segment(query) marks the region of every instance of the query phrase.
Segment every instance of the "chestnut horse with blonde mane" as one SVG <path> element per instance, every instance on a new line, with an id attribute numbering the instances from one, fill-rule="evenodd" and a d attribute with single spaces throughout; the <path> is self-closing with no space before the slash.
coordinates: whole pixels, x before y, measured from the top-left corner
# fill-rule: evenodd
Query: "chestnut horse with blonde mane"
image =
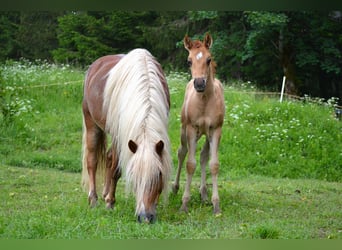
<path id="1" fill-rule="evenodd" d="M 190 199 L 190 187 L 192 179 L 196 166 L 196 161 L 195 157 L 197 142 L 204 134 L 206 139 L 200 155 L 201 175 L 200 194 L 203 202 L 207 201 L 208 197 L 206 182 L 206 166 L 210 156 L 209 166 L 212 177 L 212 185 L 213 187 L 211 200 L 213 205 L 213 211 L 216 216 L 220 214 L 218 186 L 217 180 L 219 169 L 218 151 L 221 135 L 222 126 L 224 121 L 225 109 L 223 87 L 220 81 L 215 78 L 215 63 L 212 58 L 209 50 L 212 44 L 212 37 L 207 33 L 202 43 L 198 40 L 193 41 L 186 35 L 184 39 L 184 48 L 189 51 L 188 59 L 188 63 L 191 69 L 192 79 L 187 85 L 181 115 L 181 145 L 178 151 L 178 169 L 173 189 L 175 194 L 179 188 L 179 181 L 181 169 L 186 155 L 188 152 L 188 158 L 186 164 L 187 175 L 185 188 L 182 200 L 181 210 L 188 212 L 188 203 Z"/>
<path id="2" fill-rule="evenodd" d="M 117 182 L 123 172 L 126 180 L 126 191 L 132 190 L 136 199 L 136 213 L 139 222 L 154 222 L 156 217 L 156 206 L 162 191 L 167 191 L 168 182 L 172 167 L 170 153 L 170 144 L 168 136 L 168 120 L 170 104 L 168 85 L 164 74 L 160 65 L 146 49 L 134 49 L 126 55 L 112 55 L 101 57 L 90 66 L 85 79 L 83 105 L 83 164 L 82 179 L 83 185 L 89 188 L 88 200 L 92 207 L 97 204 L 96 179 L 97 168 L 104 169 L 105 180 L 102 195 L 108 208 L 113 208 L 115 201 L 115 194 Z M 106 134 L 110 134 L 111 146 L 107 152 Z"/>

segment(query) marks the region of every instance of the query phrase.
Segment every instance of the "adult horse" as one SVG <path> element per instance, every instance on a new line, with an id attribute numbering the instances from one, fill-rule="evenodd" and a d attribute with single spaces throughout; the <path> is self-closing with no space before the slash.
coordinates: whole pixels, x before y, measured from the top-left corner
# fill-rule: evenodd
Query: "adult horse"
<path id="1" fill-rule="evenodd" d="M 153 222 L 156 217 L 156 208 L 161 192 L 166 190 L 172 167 L 170 153 L 170 144 L 168 136 L 168 118 L 170 105 L 169 92 L 165 76 L 160 65 L 146 49 L 134 49 L 126 55 L 110 55 L 99 58 L 90 66 L 86 75 L 84 86 L 83 109 L 83 162 L 82 181 L 84 186 L 88 186 L 89 190 L 88 199 L 91 206 L 95 206 L 98 198 L 96 190 L 96 172 L 98 168 L 104 169 L 105 180 L 102 195 L 108 208 L 113 208 L 115 201 L 116 183 L 124 172 L 126 182 L 126 191 L 130 190 L 135 194 L 136 202 L 136 214 L 139 221 Z M 110 134 L 111 142 L 110 147 L 107 152 L 106 134 Z"/>
<path id="2" fill-rule="evenodd" d="M 184 39 L 184 46 L 189 52 L 188 59 L 188 63 L 191 69 L 192 79 L 187 85 L 181 115 L 181 145 L 178 151 L 178 168 L 173 190 L 176 194 L 179 188 L 179 181 L 181 170 L 186 155 L 188 152 L 188 159 L 186 165 L 187 175 L 185 188 L 182 200 L 181 210 L 188 211 L 188 203 L 190 199 L 190 187 L 192 179 L 196 166 L 196 161 L 195 157 L 197 142 L 204 134 L 206 139 L 200 155 L 201 175 L 201 182 L 200 189 L 201 199 L 205 202 L 208 198 L 206 183 L 206 166 L 210 157 L 209 167 L 212 178 L 212 183 L 213 187 L 211 200 L 213 205 L 213 211 L 215 215 L 220 214 L 218 187 L 217 181 L 219 168 L 218 151 L 221 135 L 222 126 L 224 121 L 225 109 L 223 90 L 221 82 L 215 78 L 215 69 L 216 65 L 212 58 L 209 50 L 212 44 L 212 37 L 207 33 L 202 43 L 198 40 L 193 41 L 186 35 Z"/>

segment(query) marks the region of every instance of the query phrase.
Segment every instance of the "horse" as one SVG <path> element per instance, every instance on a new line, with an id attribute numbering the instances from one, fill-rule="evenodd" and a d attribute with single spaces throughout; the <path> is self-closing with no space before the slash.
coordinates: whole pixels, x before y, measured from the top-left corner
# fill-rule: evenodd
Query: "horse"
<path id="1" fill-rule="evenodd" d="M 200 155 L 201 175 L 200 193 L 202 202 L 207 202 L 208 198 L 208 193 L 206 183 L 206 166 L 210 157 L 209 167 L 212 178 L 212 196 L 211 201 L 213 205 L 213 211 L 216 216 L 221 214 L 219 203 L 218 185 L 217 181 L 219 169 L 218 151 L 224 119 L 225 112 L 224 93 L 222 84 L 219 80 L 215 78 L 215 72 L 216 64 L 212 58 L 210 51 L 213 41 L 211 36 L 207 33 L 203 41 L 196 40 L 192 40 L 186 35 L 183 41 L 185 49 L 189 52 L 188 59 L 188 63 L 191 71 L 192 79 L 187 83 L 181 114 L 181 144 L 178 150 L 178 168 L 175 180 L 172 189 L 175 194 L 178 192 L 181 169 L 185 158 L 188 152 L 188 158 L 186 164 L 186 183 L 182 201 L 181 211 L 188 212 L 188 204 L 190 200 L 190 187 L 192 179 L 196 166 L 196 161 L 195 154 L 198 140 L 204 135 L 206 139 Z"/>
<path id="2" fill-rule="evenodd" d="M 96 176 L 102 170 L 104 181 L 102 196 L 107 208 L 113 208 L 115 201 L 115 193 L 117 183 L 123 172 L 126 183 L 126 192 L 135 193 L 136 206 L 135 213 L 139 222 L 153 223 L 156 219 L 156 207 L 160 196 L 163 191 L 167 194 L 167 187 L 172 168 L 170 152 L 170 143 L 168 135 L 168 122 L 170 106 L 170 96 L 166 78 L 159 64 L 147 49 L 134 49 L 127 54 L 109 55 L 101 57 L 91 64 L 85 76 L 82 107 L 83 115 L 82 164 L 82 183 L 85 189 L 89 188 L 88 201 L 91 207 L 96 206 L 98 198 L 96 190 Z M 107 141 L 109 137 L 111 140 L 107 151 Z"/>

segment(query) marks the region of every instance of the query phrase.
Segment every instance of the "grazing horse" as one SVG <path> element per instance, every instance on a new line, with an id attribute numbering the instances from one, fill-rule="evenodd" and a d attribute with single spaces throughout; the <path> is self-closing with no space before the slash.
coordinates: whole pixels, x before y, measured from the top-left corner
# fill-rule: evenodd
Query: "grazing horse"
<path id="1" fill-rule="evenodd" d="M 210 157 L 209 167 L 212 178 L 212 186 L 213 184 L 212 197 L 213 211 L 215 215 L 220 214 L 218 187 L 217 181 L 219 168 L 218 151 L 221 135 L 222 126 L 224 121 L 225 107 L 223 91 L 223 87 L 220 81 L 214 77 L 216 64 L 213 60 L 209 51 L 212 44 L 212 37 L 207 33 L 202 43 L 198 40 L 193 41 L 186 35 L 184 39 L 184 48 L 189 51 L 188 63 L 191 70 L 192 78 L 187 85 L 181 113 L 181 145 L 178 151 L 178 168 L 174 185 L 173 186 L 173 192 L 177 193 L 179 186 L 179 181 L 182 165 L 187 153 L 188 153 L 188 159 L 186 165 L 187 174 L 185 190 L 182 199 L 182 203 L 181 210 L 188 212 L 188 203 L 190 199 L 190 187 L 192 179 L 196 166 L 196 161 L 195 156 L 197 143 L 201 136 L 205 135 L 206 139 L 200 155 L 201 177 L 200 194 L 203 202 L 207 201 L 208 197 L 206 182 L 206 166 Z"/>
<path id="2" fill-rule="evenodd" d="M 84 85 L 83 110 L 83 160 L 82 181 L 85 188 L 89 187 L 88 201 L 92 207 L 97 204 L 96 179 L 96 168 L 102 169 L 105 176 L 104 187 L 102 195 L 108 208 L 113 208 L 115 201 L 115 193 L 117 182 L 123 172 L 126 182 L 126 191 L 131 191 L 135 194 L 136 202 L 136 214 L 139 222 L 154 222 L 156 217 L 156 206 L 162 191 L 167 192 L 168 181 L 172 168 L 170 153 L 170 144 L 168 136 L 168 122 L 170 103 L 169 91 L 165 76 L 160 65 L 146 49 L 134 49 L 126 55 L 111 55 L 102 57 L 93 62 L 87 72 Z M 106 153 L 106 134 L 110 135 L 111 141 L 109 149 Z"/>

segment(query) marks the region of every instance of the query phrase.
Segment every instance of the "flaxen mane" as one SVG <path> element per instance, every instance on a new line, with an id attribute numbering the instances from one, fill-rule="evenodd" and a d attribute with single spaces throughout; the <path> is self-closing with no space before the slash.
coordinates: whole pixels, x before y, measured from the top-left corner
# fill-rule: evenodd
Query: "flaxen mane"
<path id="1" fill-rule="evenodd" d="M 117 150 L 119 161 L 119 165 L 122 169 L 126 180 L 127 187 L 131 187 L 135 191 L 137 200 L 141 200 L 146 186 L 153 187 L 154 183 L 158 181 L 159 173 L 162 173 L 164 186 L 166 191 L 171 171 L 170 143 L 168 137 L 168 98 L 165 93 L 165 89 L 160 79 L 165 79 L 164 75 L 158 68 L 158 64 L 150 53 L 143 49 L 137 49 L 128 54 L 114 67 L 109 71 L 104 94 L 103 114 L 107 114 L 106 130 L 112 135 L 113 145 Z M 157 154 L 155 148 L 156 143 L 161 140 L 165 143 L 162 158 Z M 130 151 L 127 145 L 131 139 L 138 145 L 138 151 L 134 154 Z"/>

